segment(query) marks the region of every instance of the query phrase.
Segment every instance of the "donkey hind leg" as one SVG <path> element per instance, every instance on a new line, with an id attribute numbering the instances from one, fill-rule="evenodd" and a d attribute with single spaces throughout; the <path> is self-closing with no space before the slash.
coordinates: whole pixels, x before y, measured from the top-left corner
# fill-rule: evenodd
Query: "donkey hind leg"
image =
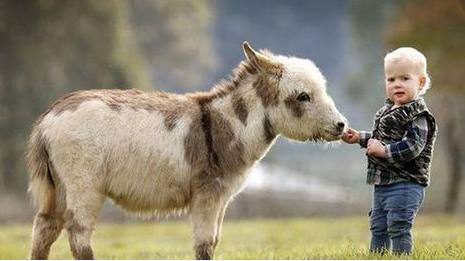
<path id="1" fill-rule="evenodd" d="M 67 208 L 64 215 L 65 223 L 65 227 L 68 233 L 68 239 L 73 256 L 75 259 L 84 260 L 95 259 L 91 245 L 91 237 L 96 223 L 98 219 L 99 214 L 104 198 L 102 194 L 92 191 L 71 191 L 67 190 Z"/>
<path id="2" fill-rule="evenodd" d="M 41 199 L 38 211 L 34 219 L 32 233 L 32 240 L 30 258 L 33 259 L 47 259 L 50 251 L 51 246 L 59 236 L 63 228 L 64 221 L 63 218 L 63 192 L 60 187 L 55 188 L 49 188 Z"/>
<path id="3" fill-rule="evenodd" d="M 208 260 L 213 258 L 215 241 L 217 232 L 218 218 L 222 208 L 223 204 L 207 195 L 195 196 L 191 210 L 191 219 L 193 227 L 195 256 L 198 260 Z"/>
<path id="4" fill-rule="evenodd" d="M 60 234 L 62 230 L 64 221 L 60 214 L 51 212 L 47 213 L 41 212 L 39 211 L 34 219 L 33 228 L 32 238 L 31 259 L 41 259 L 39 260 L 47 259 L 50 251 L 51 246 L 56 240 Z"/>

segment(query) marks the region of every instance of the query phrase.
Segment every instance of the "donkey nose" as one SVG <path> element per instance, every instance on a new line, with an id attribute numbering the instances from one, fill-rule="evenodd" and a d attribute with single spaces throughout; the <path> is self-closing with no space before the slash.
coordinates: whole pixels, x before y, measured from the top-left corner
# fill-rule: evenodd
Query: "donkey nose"
<path id="1" fill-rule="evenodd" d="M 337 129 L 339 130 L 343 130 L 345 126 L 345 123 L 343 122 L 338 122 L 337 125 Z"/>

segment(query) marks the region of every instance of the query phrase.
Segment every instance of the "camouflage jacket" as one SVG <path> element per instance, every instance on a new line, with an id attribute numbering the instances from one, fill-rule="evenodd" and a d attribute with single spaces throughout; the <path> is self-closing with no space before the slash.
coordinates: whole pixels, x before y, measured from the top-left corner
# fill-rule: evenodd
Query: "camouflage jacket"
<path id="1" fill-rule="evenodd" d="M 402 181 L 411 181 L 427 187 L 430 181 L 429 177 L 435 139 L 437 134 L 437 126 L 434 117 L 429 111 L 423 99 L 423 97 L 406 104 L 392 109 L 393 103 L 387 98 L 386 103 L 375 115 L 373 132 L 361 132 L 360 146 L 366 147 L 366 143 L 369 138 L 374 138 L 380 140 L 385 146 L 387 154 L 387 158 L 380 158 L 372 156 L 368 156 L 367 184 L 386 185 Z"/>

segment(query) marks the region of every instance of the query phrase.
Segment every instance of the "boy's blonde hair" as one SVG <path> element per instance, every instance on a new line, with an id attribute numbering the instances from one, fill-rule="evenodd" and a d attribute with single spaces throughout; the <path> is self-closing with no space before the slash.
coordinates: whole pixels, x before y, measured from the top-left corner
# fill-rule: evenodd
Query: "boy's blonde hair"
<path id="1" fill-rule="evenodd" d="M 411 63 L 415 67 L 415 71 L 418 75 L 426 78 L 424 87 L 420 90 L 419 95 L 421 96 L 425 94 L 427 90 L 431 87 L 431 81 L 430 77 L 427 72 L 427 61 L 425 56 L 419 51 L 414 48 L 410 47 L 401 47 L 387 54 L 384 59 L 384 66 L 385 68 L 390 64 L 396 61 L 403 60 Z"/>

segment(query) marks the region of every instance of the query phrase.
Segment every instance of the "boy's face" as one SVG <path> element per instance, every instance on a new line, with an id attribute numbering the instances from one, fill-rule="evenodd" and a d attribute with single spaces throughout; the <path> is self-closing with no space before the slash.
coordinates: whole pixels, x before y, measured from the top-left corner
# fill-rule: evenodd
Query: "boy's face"
<path id="1" fill-rule="evenodd" d="M 420 90 L 424 87 L 426 80 L 425 76 L 419 76 L 415 69 L 414 65 L 407 61 L 400 60 L 398 61 L 394 61 L 386 65 L 385 69 L 386 85 L 386 94 L 389 99 L 397 106 L 405 104 L 412 101 L 417 97 Z"/>

